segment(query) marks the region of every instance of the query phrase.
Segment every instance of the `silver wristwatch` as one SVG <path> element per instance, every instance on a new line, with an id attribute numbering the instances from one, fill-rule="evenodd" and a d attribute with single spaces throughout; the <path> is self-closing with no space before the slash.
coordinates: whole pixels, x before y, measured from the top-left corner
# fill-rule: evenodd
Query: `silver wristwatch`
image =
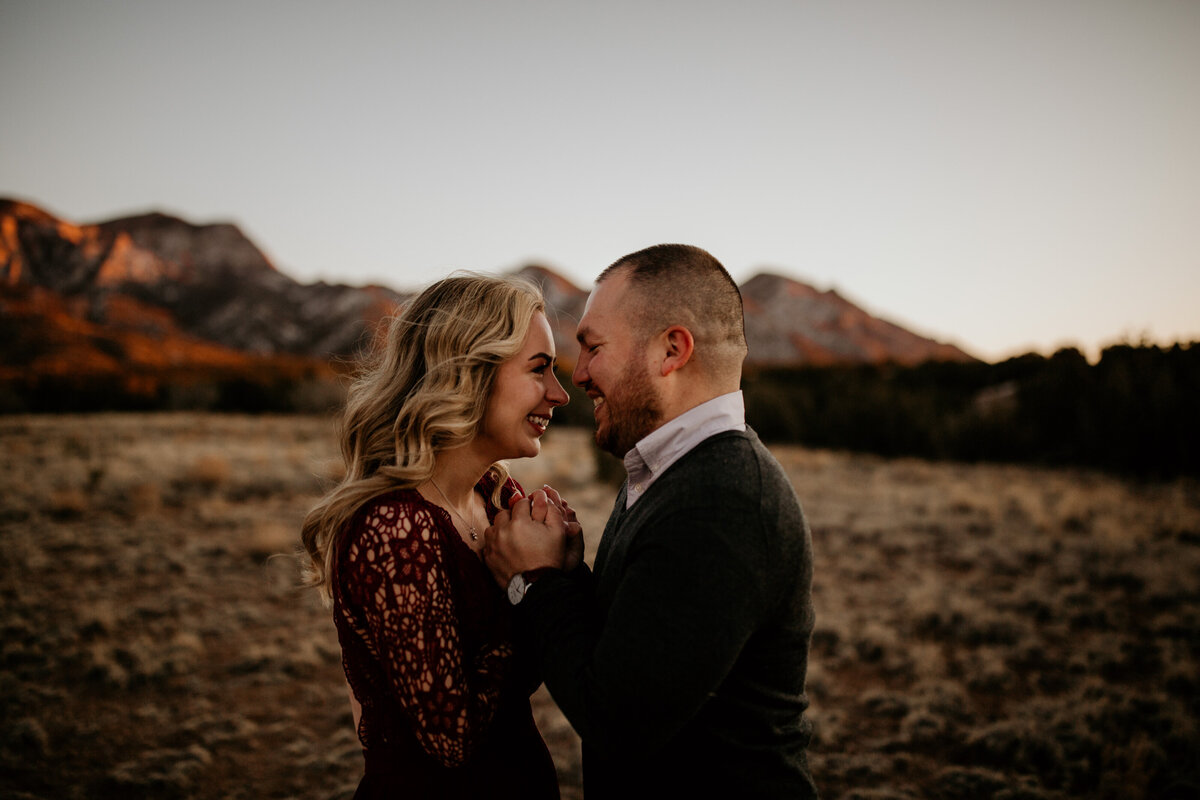
<path id="1" fill-rule="evenodd" d="M 539 567 L 515 574 L 510 580 L 507 587 L 507 596 L 510 603 L 515 606 L 522 601 L 532 585 L 542 574 L 553 570 L 549 567 Z"/>
<path id="2" fill-rule="evenodd" d="M 512 576 L 507 586 L 507 596 L 510 603 L 515 606 L 523 600 L 529 588 L 533 584 L 527 580 L 524 573 L 517 573 Z"/>

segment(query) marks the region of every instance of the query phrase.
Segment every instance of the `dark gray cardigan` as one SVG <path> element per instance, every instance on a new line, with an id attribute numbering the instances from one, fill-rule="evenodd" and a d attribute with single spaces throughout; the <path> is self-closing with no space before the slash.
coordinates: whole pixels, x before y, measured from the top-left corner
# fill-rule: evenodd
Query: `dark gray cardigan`
<path id="1" fill-rule="evenodd" d="M 792 486 L 778 463 L 750 429 L 711 436 L 666 470 L 628 511 L 623 486 L 601 540 L 593 574 L 584 565 L 571 573 L 549 572 L 538 579 L 516 611 L 517 634 L 540 666 L 550 692 L 584 742 L 584 789 L 588 799 L 661 797 L 815 798 L 805 752 L 811 736 L 804 683 L 814 617 L 811 599 L 812 558 L 810 533 Z"/>

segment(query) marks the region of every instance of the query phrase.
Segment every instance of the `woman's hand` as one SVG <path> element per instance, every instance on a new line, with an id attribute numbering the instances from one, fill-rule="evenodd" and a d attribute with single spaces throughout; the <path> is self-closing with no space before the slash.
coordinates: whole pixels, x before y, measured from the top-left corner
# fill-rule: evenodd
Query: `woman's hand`
<path id="1" fill-rule="evenodd" d="M 554 488 L 547 484 L 543 487 L 549 502 L 557 506 L 562 514 L 566 525 L 566 552 L 563 567 L 564 571 L 571 571 L 582 562 L 584 553 L 584 539 L 582 533 L 582 526 L 578 521 L 576 513 Z"/>
<path id="2" fill-rule="evenodd" d="M 484 531 L 484 560 L 498 583 L 503 589 L 515 574 L 543 567 L 563 569 L 568 555 L 569 527 L 560 503 L 551 501 L 547 492 L 539 490 L 524 498 L 516 498 L 508 511 L 498 511 L 492 525 Z"/>

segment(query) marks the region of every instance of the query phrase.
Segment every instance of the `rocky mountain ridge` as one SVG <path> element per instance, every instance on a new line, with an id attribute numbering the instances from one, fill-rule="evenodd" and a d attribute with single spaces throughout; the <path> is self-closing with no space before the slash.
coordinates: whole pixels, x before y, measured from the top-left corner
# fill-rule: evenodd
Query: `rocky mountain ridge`
<path id="1" fill-rule="evenodd" d="M 406 301 L 408 294 L 385 287 L 320 283 L 302 284 L 282 272 L 232 223 L 198 225 L 157 212 L 83 225 L 61 219 L 30 203 L 0 198 L 0 306 L 11 327 L 20 319 L 19 348 L 13 338 L 0 352 L 0 370 L 30 373 L 54 367 L 58 372 L 83 371 L 102 363 L 114 371 L 135 351 L 146 354 L 141 363 L 148 368 L 164 360 L 148 357 L 155 347 L 174 353 L 170 365 L 278 358 L 327 363 L 351 355 L 364 345 L 376 324 Z M 743 285 L 750 364 L 787 366 L 894 362 L 908 365 L 928 360 L 967 360 L 972 358 L 957 348 L 919 336 L 873 316 L 836 294 L 779 275 L 759 274 Z M 546 266 L 528 265 L 517 272 L 543 287 L 559 349 L 568 363 L 575 350 L 574 329 L 589 293 Z M 64 360 L 61 351 L 69 339 L 75 356 Z"/>
<path id="2" fill-rule="evenodd" d="M 810 285 L 778 274 L 758 273 L 739 287 L 743 296 L 748 353 L 747 364 L 756 367 L 823 366 L 890 363 L 913 365 L 929 361 L 972 361 L 976 359 L 955 346 L 915 334 L 900 326 L 872 315 L 832 290 L 821 291 Z M 549 268 L 530 264 L 516 273 L 540 285 L 546 297 L 560 359 L 572 363 L 575 350 L 574 332 L 589 294 Z"/>
<path id="3" fill-rule="evenodd" d="M 779 275 L 759 273 L 741 285 L 751 363 L 784 366 L 804 365 L 823 366 L 851 363 L 895 363 L 912 366 L 927 361 L 968 361 L 974 359 L 956 346 L 918 335 L 896 324 L 872 315 L 832 290 L 820 291 L 808 284 Z"/>

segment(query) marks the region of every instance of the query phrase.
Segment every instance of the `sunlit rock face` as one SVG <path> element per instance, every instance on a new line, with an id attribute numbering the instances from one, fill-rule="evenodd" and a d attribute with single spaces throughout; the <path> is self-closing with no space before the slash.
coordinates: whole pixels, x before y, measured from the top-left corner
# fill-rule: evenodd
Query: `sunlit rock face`
<path id="1" fill-rule="evenodd" d="M 175 330 L 182 335 L 254 356 L 292 356 L 317 359 L 344 358 L 364 349 L 381 321 L 401 308 L 412 295 L 379 286 L 358 287 L 328 283 L 301 284 L 279 270 L 237 226 L 227 223 L 198 225 L 158 212 L 84 225 L 63 220 L 29 203 L 0 199 L 0 288 L 35 288 L 61 296 L 64 311 L 78 314 L 91 325 Z M 763 273 L 742 285 L 750 364 L 783 366 L 882 363 L 916 364 L 927 360 L 968 360 L 972 357 L 953 346 L 929 339 L 873 316 L 833 291 L 823 291 L 790 278 Z M 569 370 L 576 356 L 575 329 L 590 293 L 543 265 L 527 265 L 515 273 L 542 288 L 561 363 Z"/>
<path id="2" fill-rule="evenodd" d="M 118 296 L 166 313 L 182 333 L 238 351 L 262 355 L 282 354 L 323 358 L 349 355 L 364 345 L 368 330 L 405 300 L 405 295 L 383 288 L 299 283 L 276 269 L 254 243 L 232 224 L 197 225 L 163 214 L 153 213 L 82 226 L 61 220 L 29 203 L 0 200 L 0 286 L 35 287 L 58 293 L 84 309 L 87 321 L 100 325 L 110 322 L 111 309 L 129 307 L 112 302 Z"/>

